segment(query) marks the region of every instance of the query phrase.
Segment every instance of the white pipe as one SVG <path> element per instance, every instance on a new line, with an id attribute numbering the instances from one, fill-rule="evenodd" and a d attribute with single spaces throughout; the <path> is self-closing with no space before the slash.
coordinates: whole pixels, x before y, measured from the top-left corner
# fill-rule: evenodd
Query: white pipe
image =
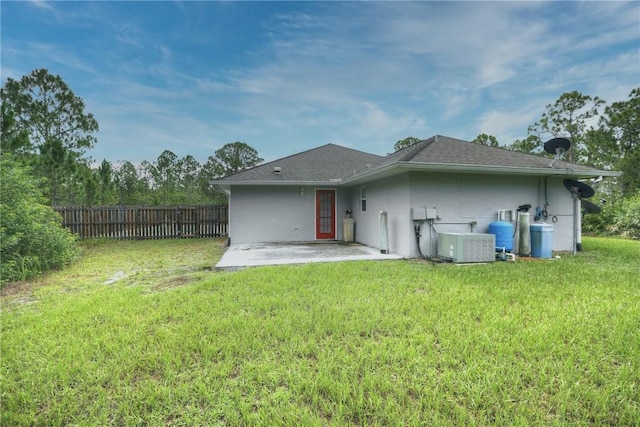
<path id="1" fill-rule="evenodd" d="M 573 238 L 572 251 L 573 255 L 576 255 L 577 251 L 578 240 L 577 236 L 578 230 L 577 232 L 578 226 L 578 220 L 577 216 L 579 199 L 578 200 L 577 194 L 573 193 L 572 192 L 573 204 Z"/>
<path id="2" fill-rule="evenodd" d="M 581 252 L 582 250 L 582 235 L 581 230 L 582 216 L 581 201 L 577 199 L 577 216 L 576 233 L 577 237 L 576 242 L 576 251 Z"/>
<path id="3" fill-rule="evenodd" d="M 530 256 L 531 252 L 530 238 L 529 219 L 529 212 L 519 212 L 519 254 L 522 256 Z"/>
<path id="4" fill-rule="evenodd" d="M 383 255 L 389 253 L 388 236 L 388 230 L 387 211 L 380 211 L 379 217 L 380 221 L 380 251 Z"/>

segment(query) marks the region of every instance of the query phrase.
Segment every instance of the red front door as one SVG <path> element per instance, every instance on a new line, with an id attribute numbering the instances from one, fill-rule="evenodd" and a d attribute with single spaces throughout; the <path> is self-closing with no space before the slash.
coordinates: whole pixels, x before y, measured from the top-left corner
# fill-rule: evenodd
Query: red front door
<path id="1" fill-rule="evenodd" d="M 316 190 L 316 239 L 336 239 L 336 223 L 335 206 L 336 190 Z"/>

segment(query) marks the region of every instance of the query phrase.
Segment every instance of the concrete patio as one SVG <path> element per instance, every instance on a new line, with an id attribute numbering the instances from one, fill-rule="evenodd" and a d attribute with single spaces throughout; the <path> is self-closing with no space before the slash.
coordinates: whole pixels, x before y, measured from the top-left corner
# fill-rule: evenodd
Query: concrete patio
<path id="1" fill-rule="evenodd" d="M 231 244 L 214 268 L 222 270 L 233 270 L 248 267 L 271 265 L 297 264 L 326 262 L 337 262 L 367 260 L 382 260 L 401 259 L 402 256 L 394 254 L 383 254 L 377 249 L 355 243 L 346 243 L 333 242 L 329 243 L 281 243 Z"/>

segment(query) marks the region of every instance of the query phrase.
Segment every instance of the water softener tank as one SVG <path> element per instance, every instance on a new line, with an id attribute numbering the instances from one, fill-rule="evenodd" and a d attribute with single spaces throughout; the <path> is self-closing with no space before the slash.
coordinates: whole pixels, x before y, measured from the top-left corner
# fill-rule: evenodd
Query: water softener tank
<path id="1" fill-rule="evenodd" d="M 496 251 L 504 251 L 511 252 L 513 249 L 513 243 L 514 227 L 512 223 L 505 221 L 496 221 L 489 224 L 488 231 L 489 234 L 493 234 L 496 236 L 495 243 L 496 247 Z"/>
<path id="2" fill-rule="evenodd" d="M 519 212 L 518 218 L 519 226 L 519 254 L 522 256 L 530 256 L 531 252 L 530 239 L 529 212 Z"/>

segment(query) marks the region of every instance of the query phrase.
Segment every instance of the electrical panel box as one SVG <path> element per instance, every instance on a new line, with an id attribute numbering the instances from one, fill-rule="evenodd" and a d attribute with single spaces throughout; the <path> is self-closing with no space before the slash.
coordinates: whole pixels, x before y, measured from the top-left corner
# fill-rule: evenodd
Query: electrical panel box
<path id="1" fill-rule="evenodd" d="M 423 221 L 427 219 L 426 211 L 424 207 L 413 207 L 412 210 L 412 220 L 415 221 Z"/>
<path id="2" fill-rule="evenodd" d="M 412 220 L 416 221 L 420 221 L 431 220 L 437 219 L 437 213 L 436 208 L 416 207 L 412 207 Z"/>
<path id="3" fill-rule="evenodd" d="M 441 233 L 438 235 L 437 254 L 439 258 L 461 263 L 486 262 L 495 261 L 495 234 L 466 233 Z"/>

